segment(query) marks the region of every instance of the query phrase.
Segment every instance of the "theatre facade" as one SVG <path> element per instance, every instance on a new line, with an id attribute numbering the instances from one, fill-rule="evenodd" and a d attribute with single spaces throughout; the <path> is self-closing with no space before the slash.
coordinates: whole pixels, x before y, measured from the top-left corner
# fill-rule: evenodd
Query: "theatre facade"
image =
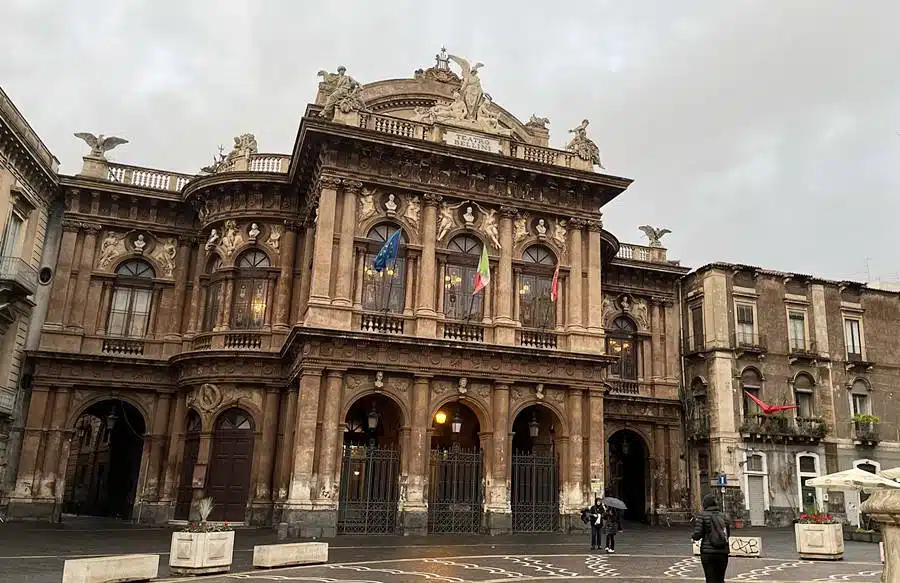
<path id="1" fill-rule="evenodd" d="M 604 172 L 585 119 L 563 150 L 550 147 L 548 120 L 534 116 L 525 124 L 491 100 L 482 88 L 478 64 L 441 52 L 434 66 L 406 78 L 359 84 L 343 70 L 323 72 L 315 102 L 307 107 L 290 154 L 261 154 L 251 133 L 235 137 L 234 149 L 194 176 L 113 163 L 103 154 L 114 142 L 94 144 L 80 174 L 59 179 L 66 207 L 48 310 L 38 349 L 30 353 L 31 390 L 16 484 L 8 496 L 9 517 L 56 517 L 68 513 L 126 517 L 157 524 L 194 518 L 198 499 L 212 495 L 216 520 L 285 526 L 297 534 L 386 533 L 556 532 L 579 527 L 578 512 L 601 492 L 624 499 L 630 518 L 650 521 L 688 511 L 689 498 L 679 395 L 679 314 L 675 282 L 688 270 L 669 260 L 653 228 L 649 246 L 623 244 L 603 226 L 601 208 L 626 190 L 631 181 Z M 473 288 L 482 249 L 487 248 L 490 282 L 481 292 Z M 378 271 L 374 258 L 398 229 L 399 248 Z"/>

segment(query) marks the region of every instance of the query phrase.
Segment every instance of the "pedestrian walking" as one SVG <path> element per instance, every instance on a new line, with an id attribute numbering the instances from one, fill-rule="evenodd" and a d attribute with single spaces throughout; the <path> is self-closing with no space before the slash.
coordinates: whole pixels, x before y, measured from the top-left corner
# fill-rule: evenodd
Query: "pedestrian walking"
<path id="1" fill-rule="evenodd" d="M 604 506 L 604 510 L 603 527 L 606 538 L 605 549 L 607 553 L 615 553 L 615 539 L 616 535 L 621 529 L 621 525 L 618 510 L 612 507 Z"/>
<path id="2" fill-rule="evenodd" d="M 585 515 L 589 521 L 591 532 L 591 550 L 600 550 L 602 542 L 604 509 L 600 499 L 596 497 L 594 505 L 587 509 Z"/>
<path id="3" fill-rule="evenodd" d="M 703 510 L 695 518 L 692 539 L 696 541 L 701 541 L 700 556 L 706 583 L 724 583 L 729 557 L 729 528 L 727 522 L 718 505 L 715 494 L 710 493 L 705 495 L 702 502 Z"/>

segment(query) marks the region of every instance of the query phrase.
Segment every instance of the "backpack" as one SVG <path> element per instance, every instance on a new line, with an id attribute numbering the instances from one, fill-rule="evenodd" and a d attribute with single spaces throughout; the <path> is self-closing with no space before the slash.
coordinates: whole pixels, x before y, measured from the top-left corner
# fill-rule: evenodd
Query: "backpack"
<path id="1" fill-rule="evenodd" d="M 706 540 L 711 547 L 717 549 L 725 549 L 729 547 L 727 527 L 724 519 L 721 514 L 713 513 L 709 517 L 709 523 L 710 527 L 707 535 Z"/>

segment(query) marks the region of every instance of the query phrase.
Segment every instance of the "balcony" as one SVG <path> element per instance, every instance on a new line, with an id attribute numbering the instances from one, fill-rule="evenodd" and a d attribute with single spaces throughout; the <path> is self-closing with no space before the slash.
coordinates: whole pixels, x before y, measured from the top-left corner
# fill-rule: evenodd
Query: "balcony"
<path id="1" fill-rule="evenodd" d="M 709 419 L 707 415 L 698 416 L 688 419 L 686 425 L 688 439 L 694 441 L 706 441 L 709 437 Z"/>
<path id="2" fill-rule="evenodd" d="M 259 350 L 262 346 L 262 334 L 250 332 L 240 332 L 238 333 L 226 333 L 224 336 L 224 348 L 232 350 Z"/>
<path id="3" fill-rule="evenodd" d="M 360 317 L 360 329 L 365 332 L 370 332 L 393 335 L 402 335 L 404 332 L 404 327 L 405 321 L 401 316 L 389 313 L 363 313 Z"/>
<path id="4" fill-rule="evenodd" d="M 798 417 L 794 418 L 783 415 L 759 415 L 746 415 L 744 422 L 741 426 L 740 431 L 744 439 L 760 441 L 795 441 L 816 443 L 825 437 L 827 433 L 827 427 L 822 418 L 817 417 L 807 418 Z"/>
<path id="5" fill-rule="evenodd" d="M 819 359 L 819 353 L 815 342 L 808 342 L 804 339 L 790 338 L 790 354 L 789 359 L 791 364 L 799 362 L 813 363 Z"/>
<path id="6" fill-rule="evenodd" d="M 848 372 L 853 371 L 857 371 L 859 372 L 871 370 L 875 363 L 871 361 L 866 360 L 862 354 L 855 352 L 848 352 L 847 355 L 846 369 Z"/>
<path id="7" fill-rule="evenodd" d="M 767 352 L 766 335 L 749 332 L 739 332 L 733 333 L 732 340 L 732 347 L 736 350 L 744 353 L 761 355 Z"/>
<path id="8" fill-rule="evenodd" d="M 630 261 L 644 262 L 665 264 L 669 263 L 667 259 L 667 250 L 662 247 L 654 247 L 625 243 L 620 243 L 619 249 L 616 255 L 616 259 L 622 259 Z"/>
<path id="9" fill-rule="evenodd" d="M 521 329 L 519 336 L 519 345 L 527 347 L 546 349 L 556 349 L 558 345 L 557 333 L 551 331 L 538 329 Z"/>
<path id="10" fill-rule="evenodd" d="M 445 321 L 443 325 L 443 339 L 471 342 L 484 342 L 484 325 L 467 322 Z"/>
<path id="11" fill-rule="evenodd" d="M 878 418 L 870 415 L 856 415 L 853 422 L 854 436 L 854 441 L 855 445 L 871 447 L 876 445 L 880 441 L 877 430 Z"/>
<path id="12" fill-rule="evenodd" d="M 2 256 L 0 260 L 0 292 L 4 296 L 0 296 L 0 300 L 6 301 L 16 298 L 2 297 L 5 296 L 15 296 L 24 297 L 34 294 L 37 288 L 38 273 L 36 269 L 19 257 Z"/>
<path id="13" fill-rule="evenodd" d="M 104 354 L 110 354 L 120 356 L 142 356 L 144 353 L 144 342 L 140 340 L 135 340 L 111 338 L 107 338 L 103 340 L 101 349 Z"/>
<path id="14" fill-rule="evenodd" d="M 634 380 L 618 379 L 608 379 L 607 383 L 611 388 L 611 394 L 630 395 L 637 395 L 640 393 L 638 381 Z"/>

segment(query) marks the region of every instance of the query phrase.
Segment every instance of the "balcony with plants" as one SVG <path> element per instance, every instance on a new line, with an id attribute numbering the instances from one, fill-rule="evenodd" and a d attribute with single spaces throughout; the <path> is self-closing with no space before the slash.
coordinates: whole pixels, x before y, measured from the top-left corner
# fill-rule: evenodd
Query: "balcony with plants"
<path id="1" fill-rule="evenodd" d="M 746 416 L 741 426 L 740 431 L 744 439 L 756 441 L 765 441 L 788 442 L 793 441 L 817 443 L 827 435 L 829 429 L 821 417 L 794 417 L 783 414 L 752 414 Z"/>
<path id="2" fill-rule="evenodd" d="M 854 441 L 856 445 L 873 446 L 879 442 L 878 429 L 879 417 L 869 414 L 856 414 L 852 417 Z"/>

